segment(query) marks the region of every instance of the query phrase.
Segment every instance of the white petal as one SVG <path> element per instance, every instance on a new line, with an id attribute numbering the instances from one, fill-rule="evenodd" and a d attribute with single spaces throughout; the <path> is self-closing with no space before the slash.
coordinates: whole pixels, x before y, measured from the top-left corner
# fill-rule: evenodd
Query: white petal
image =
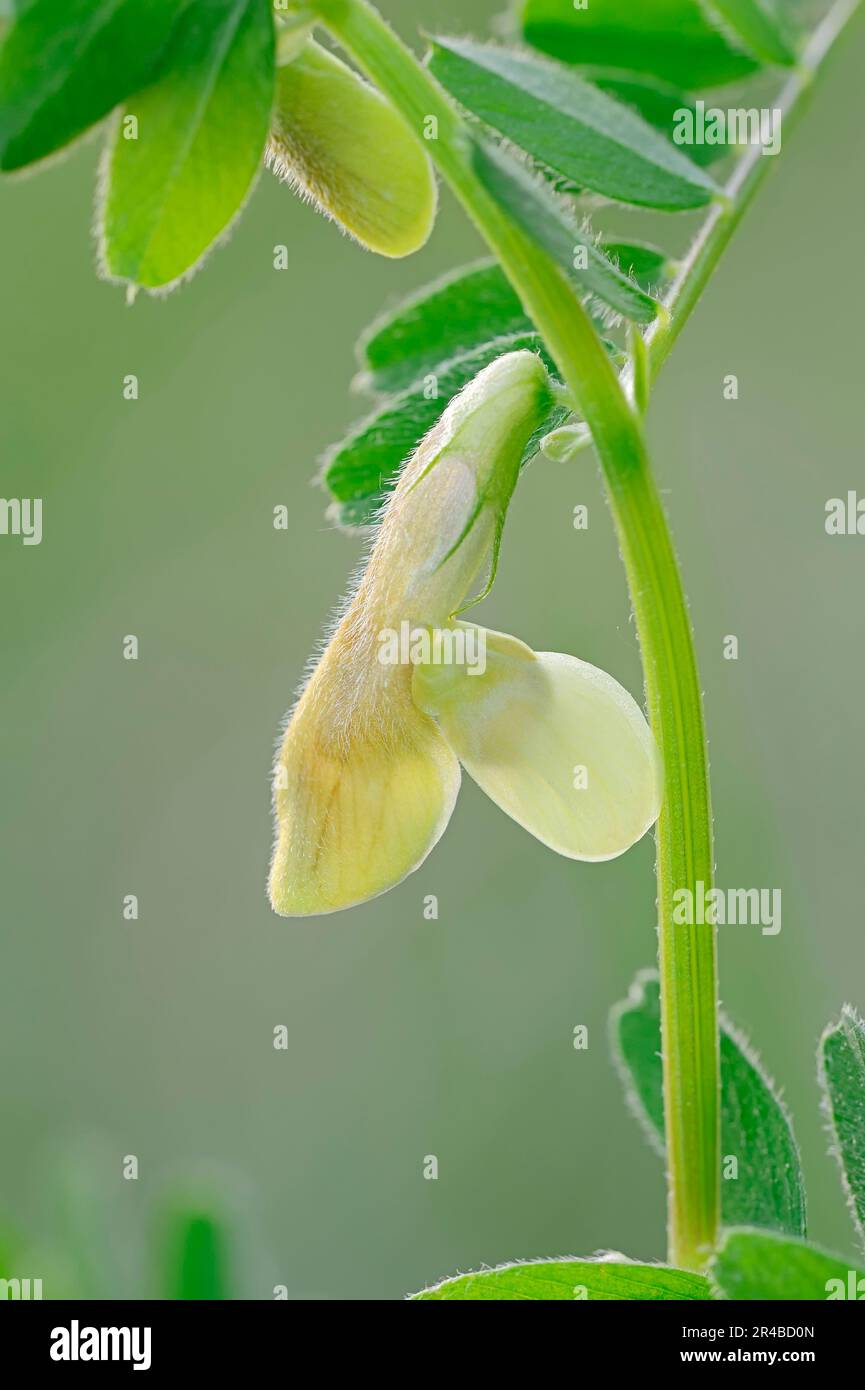
<path id="1" fill-rule="evenodd" d="M 416 666 L 412 693 L 422 709 L 438 718 L 440 728 L 468 773 L 503 810 L 549 847 L 570 858 L 597 861 L 619 856 L 646 833 L 660 812 L 662 782 L 659 755 L 648 724 L 632 696 L 609 674 L 570 655 L 534 652 L 515 638 L 487 631 L 485 672 L 472 674 L 470 666 Z"/>

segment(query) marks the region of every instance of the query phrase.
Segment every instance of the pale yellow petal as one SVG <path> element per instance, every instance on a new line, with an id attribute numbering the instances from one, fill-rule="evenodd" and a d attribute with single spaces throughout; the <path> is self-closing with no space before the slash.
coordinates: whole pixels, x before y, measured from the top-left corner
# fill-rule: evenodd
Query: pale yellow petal
<path id="1" fill-rule="evenodd" d="M 655 742 L 641 710 L 627 691 L 607 673 L 571 656 L 555 653 L 537 653 L 505 634 L 486 632 L 486 671 L 472 674 L 471 666 L 416 666 L 413 691 L 419 705 L 438 719 L 439 726 L 468 773 L 503 810 L 549 847 L 571 858 L 598 861 L 619 856 L 646 833 L 659 814 L 661 794 L 660 764 Z"/>
<path id="2" fill-rule="evenodd" d="M 452 813 L 460 782 L 459 764 L 433 721 L 415 708 L 408 694 L 409 671 L 404 667 L 393 668 L 387 675 L 393 686 L 384 700 L 356 703 L 337 664 L 347 656 L 344 644 L 337 636 L 307 688 L 289 724 L 275 774 L 277 838 L 269 881 L 269 894 L 274 911 L 287 916 L 322 914 L 359 904 L 393 887 L 420 865 L 438 841 Z"/>

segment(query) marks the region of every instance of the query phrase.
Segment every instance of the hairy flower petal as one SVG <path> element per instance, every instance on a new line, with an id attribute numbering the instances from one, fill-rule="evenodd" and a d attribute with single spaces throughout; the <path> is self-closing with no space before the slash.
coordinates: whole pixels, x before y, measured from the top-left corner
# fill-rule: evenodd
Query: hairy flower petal
<path id="1" fill-rule="evenodd" d="M 332 664 L 346 656 L 342 641 L 333 645 L 311 681 L 292 720 L 277 770 L 275 798 L 279 827 L 269 886 L 272 905 L 282 915 L 322 914 L 349 907 L 386 891 L 418 867 L 436 844 L 452 813 L 460 782 L 459 764 L 435 724 L 415 707 L 408 692 L 409 669 L 394 668 L 394 687 L 384 705 L 356 711 L 341 723 L 341 682 L 332 680 Z"/>

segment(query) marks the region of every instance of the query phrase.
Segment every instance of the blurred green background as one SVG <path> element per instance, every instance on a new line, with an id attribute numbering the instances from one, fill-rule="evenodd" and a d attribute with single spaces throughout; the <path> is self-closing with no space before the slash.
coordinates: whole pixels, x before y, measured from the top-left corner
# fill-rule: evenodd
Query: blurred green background
<path id="1" fill-rule="evenodd" d="M 480 251 L 477 240 L 447 195 L 432 243 L 408 263 L 372 259 L 266 175 L 231 240 L 179 294 L 126 308 L 121 292 L 96 280 L 89 234 L 98 143 L 91 140 L 43 173 L 2 183 L 2 495 L 44 497 L 43 545 L 2 537 L 2 897 L 5 925 L 0 991 L 1 1212 L 45 1252 L 65 1247 L 69 1225 L 81 1224 L 95 1266 L 89 1281 L 74 1262 L 53 1288 L 122 1297 L 148 1290 L 154 1210 L 166 1188 L 221 1193 L 239 1242 L 230 1293 L 268 1299 L 279 1282 L 291 1298 L 392 1299 L 446 1274 L 486 1262 L 615 1248 L 645 1259 L 664 1256 L 663 1173 L 626 1110 L 606 1045 L 607 1010 L 654 955 L 652 841 L 611 864 L 588 867 L 557 858 L 505 817 L 466 780 L 450 830 L 421 870 L 388 896 L 345 915 L 292 924 L 272 916 L 263 893 L 270 843 L 269 771 L 275 735 L 308 657 L 360 554 L 360 545 L 327 527 L 314 477 L 318 455 L 366 406 L 349 393 L 358 330 L 402 293 Z M 862 458 L 861 90 L 865 27 L 860 23 L 836 60 L 664 373 L 650 416 L 651 443 L 684 568 L 706 690 L 721 885 L 783 888 L 783 931 L 772 939 L 747 926 L 721 929 L 722 998 L 785 1090 L 805 1157 L 813 1235 L 846 1251 L 850 1228 L 818 1115 L 814 1052 L 819 1030 L 845 999 L 865 1008 L 862 938 L 863 540 L 824 534 L 825 500 L 865 486 Z M 508 523 L 499 579 L 481 618 L 544 649 L 574 651 L 640 691 L 638 658 L 621 567 L 593 460 L 565 466 L 536 461 L 522 482 Z M 383 7 L 407 35 L 421 23 L 484 34 L 500 0 L 403 0 Z M 619 211 L 613 226 L 651 236 L 649 219 Z M 138 663 L 121 659 L 125 634 L 140 638 Z M 122 898 L 139 895 L 140 920 L 123 921 Z M 721 397 L 726 373 L 740 377 L 739 402 Z M 589 531 L 573 531 L 575 504 L 589 504 Z M 275 505 L 289 506 L 290 531 L 272 529 Z M 724 635 L 739 636 L 739 661 L 722 659 Z M 122 1179 L 123 1156 L 139 1157 L 139 1181 Z M 122 399 L 127 373 L 140 377 L 140 400 Z M 290 247 L 290 269 L 273 270 L 275 244 Z M 589 1051 L 574 1052 L 573 1028 L 588 1025 Z M 439 921 L 422 918 L 427 893 L 439 896 Z M 422 1177 L 427 1154 L 439 1157 L 439 1181 Z M 271 1045 L 278 1024 L 288 1027 L 288 1050 Z"/>

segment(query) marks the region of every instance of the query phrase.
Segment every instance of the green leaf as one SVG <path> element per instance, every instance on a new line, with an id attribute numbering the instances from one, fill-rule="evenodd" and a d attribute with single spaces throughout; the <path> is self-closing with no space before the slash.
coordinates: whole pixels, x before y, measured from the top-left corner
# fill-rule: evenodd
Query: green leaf
<path id="1" fill-rule="evenodd" d="M 373 323 L 358 343 L 363 387 L 379 392 L 401 391 L 449 358 L 460 356 L 496 338 L 535 331 L 499 264 L 489 260 L 458 270 L 424 288 Z"/>
<path id="2" fill-rule="evenodd" d="M 480 348 L 498 338 L 536 332 L 500 265 L 487 259 L 452 272 L 427 285 L 378 317 L 360 338 L 358 348 L 360 372 L 355 384 L 359 389 L 380 393 L 399 392 L 417 383 L 426 374 L 439 370 L 444 362 Z M 622 270 L 634 264 L 634 278 L 653 280 L 663 278 L 664 254 L 654 249 L 630 243 L 615 243 L 614 254 L 622 257 Z M 620 350 L 606 338 L 605 346 L 615 356 Z"/>
<path id="3" fill-rule="evenodd" d="M 646 0 L 637 6 L 634 0 L 591 0 L 586 9 L 577 9 L 567 0 L 521 0 L 519 11 L 524 37 L 535 47 L 567 62 L 612 66 L 651 74 L 691 90 L 737 80 L 753 71 L 755 64 L 749 56 L 733 48 L 702 10 L 698 0 Z"/>
<path id="4" fill-rule="evenodd" d="M 152 77 L 178 16 L 178 0 L 66 0 L 30 0 L 18 13 L 0 51 L 0 169 L 15 170 L 42 159 L 61 148 L 105 116 Z"/>
<path id="5" fill-rule="evenodd" d="M 24 1242 L 18 1232 L 6 1225 L 4 1221 L 0 1228 L 0 1279 L 10 1280 L 21 1275 L 17 1273 L 23 1269 L 22 1259 L 24 1247 Z"/>
<path id="6" fill-rule="evenodd" d="M 802 1241 L 767 1232 L 748 1229 L 733 1229 L 725 1232 L 710 1268 L 710 1275 L 719 1297 L 731 1300 L 825 1301 L 831 1299 L 853 1298 L 859 1300 L 865 1296 L 865 1272 L 852 1267 L 844 1257 L 835 1255 Z"/>
<path id="7" fill-rule="evenodd" d="M 646 323 L 655 319 L 661 311 L 661 306 L 613 266 L 596 246 L 589 232 L 578 229 L 549 185 L 536 177 L 508 154 L 490 144 L 475 143 L 474 152 L 475 171 L 489 192 L 507 209 L 514 220 L 530 238 L 558 262 L 580 292 L 594 295 L 611 309 L 637 322 Z"/>
<path id="8" fill-rule="evenodd" d="M 738 1165 L 738 1178 L 721 1179 L 722 1215 L 725 1224 L 757 1226 L 803 1236 L 806 1229 L 805 1195 L 799 1154 L 788 1115 L 772 1083 L 742 1035 L 722 1017 L 720 1049 L 721 1065 L 721 1147 L 723 1158 L 734 1157 Z M 649 971 L 639 974 L 627 999 L 614 1009 L 611 1018 L 613 1047 L 631 1105 L 654 1147 L 662 1151 L 664 1138 L 661 1049 L 660 986 L 656 972 Z"/>
<path id="9" fill-rule="evenodd" d="M 170 1214 L 165 1242 L 164 1273 L 164 1296 L 173 1300 L 219 1301 L 233 1298 L 228 1270 L 230 1242 L 222 1222 L 209 1211 L 180 1208 Z"/>
<path id="10" fill-rule="evenodd" d="M 391 484 L 420 439 L 438 420 L 451 400 L 477 373 L 503 353 L 523 349 L 538 351 L 552 371 L 554 366 L 543 350 L 538 334 L 528 333 L 495 340 L 439 366 L 434 385 L 426 381 L 415 382 L 411 388 L 386 401 L 357 427 L 348 438 L 329 451 L 324 460 L 323 479 L 337 503 L 352 505 L 338 508 L 331 514 L 342 525 L 364 525 L 372 519 Z M 537 437 L 532 438 L 524 462 L 537 451 Z M 554 426 L 547 421 L 538 433 L 538 437 Z M 564 412 L 559 409 L 553 413 L 557 424 Z"/>
<path id="11" fill-rule="evenodd" d="M 860 1239 L 865 1244 L 865 1025 L 849 1005 L 844 1007 L 839 1022 L 828 1027 L 821 1039 L 819 1049 L 819 1066 L 824 1106 L 852 1215 Z"/>
<path id="12" fill-rule="evenodd" d="M 136 1219 L 114 1181 L 116 1172 L 116 1154 L 106 1139 L 82 1138 L 65 1144 L 50 1156 L 46 1177 L 39 1183 L 52 1240 L 76 1297 L 86 1299 L 131 1298 L 135 1272 L 129 1254 L 134 1248 Z"/>
<path id="13" fill-rule="evenodd" d="M 466 109 L 569 183 L 625 203 L 667 210 L 689 209 L 706 205 L 718 191 L 710 177 L 635 112 L 563 66 L 529 54 L 458 39 L 435 39 L 430 62 L 434 75 Z"/>
<path id="14" fill-rule="evenodd" d="M 153 290 L 172 286 L 193 269 L 238 214 L 260 169 L 267 136 L 273 93 L 274 29 L 269 0 L 193 0 L 182 14 L 160 81 L 138 96 L 117 124 L 109 154 L 101 215 L 102 263 L 108 277 Z M 125 138 L 125 117 L 137 119 L 137 138 Z"/>
<path id="15" fill-rule="evenodd" d="M 446 1280 L 413 1296 L 413 1301 L 445 1300 L 554 1301 L 708 1300 L 712 1297 L 708 1282 L 703 1276 L 666 1266 L 597 1259 L 593 1260 L 566 1260 L 508 1265 Z"/>
<path id="16" fill-rule="evenodd" d="M 800 1156 L 788 1113 L 774 1085 L 745 1039 L 722 1015 L 720 1047 L 721 1067 L 721 1126 L 722 1154 L 737 1159 L 738 1179 L 722 1180 L 722 1218 L 727 1225 L 747 1224 L 804 1236 L 807 1230 L 805 1189 Z"/>
<path id="17" fill-rule="evenodd" d="M 650 292 L 652 286 L 668 278 L 671 272 L 671 263 L 665 252 L 649 244 L 616 240 L 609 240 L 605 238 L 601 244 L 606 255 L 625 273 L 636 280 L 646 291 Z"/>
<path id="18" fill-rule="evenodd" d="M 780 13 L 766 0 L 703 0 L 708 14 L 717 18 L 746 50 L 762 62 L 784 66 L 790 66 L 796 63 L 795 46 Z"/>
<path id="19" fill-rule="evenodd" d="M 581 77 L 639 113 L 643 119 L 660 132 L 672 143 L 676 123 L 682 111 L 689 111 L 696 119 L 696 108 L 693 98 L 674 86 L 652 77 L 630 73 L 624 70 L 590 67 L 581 70 Z M 729 155 L 730 146 L 702 143 L 688 147 L 688 157 L 695 165 L 707 166 Z"/>

